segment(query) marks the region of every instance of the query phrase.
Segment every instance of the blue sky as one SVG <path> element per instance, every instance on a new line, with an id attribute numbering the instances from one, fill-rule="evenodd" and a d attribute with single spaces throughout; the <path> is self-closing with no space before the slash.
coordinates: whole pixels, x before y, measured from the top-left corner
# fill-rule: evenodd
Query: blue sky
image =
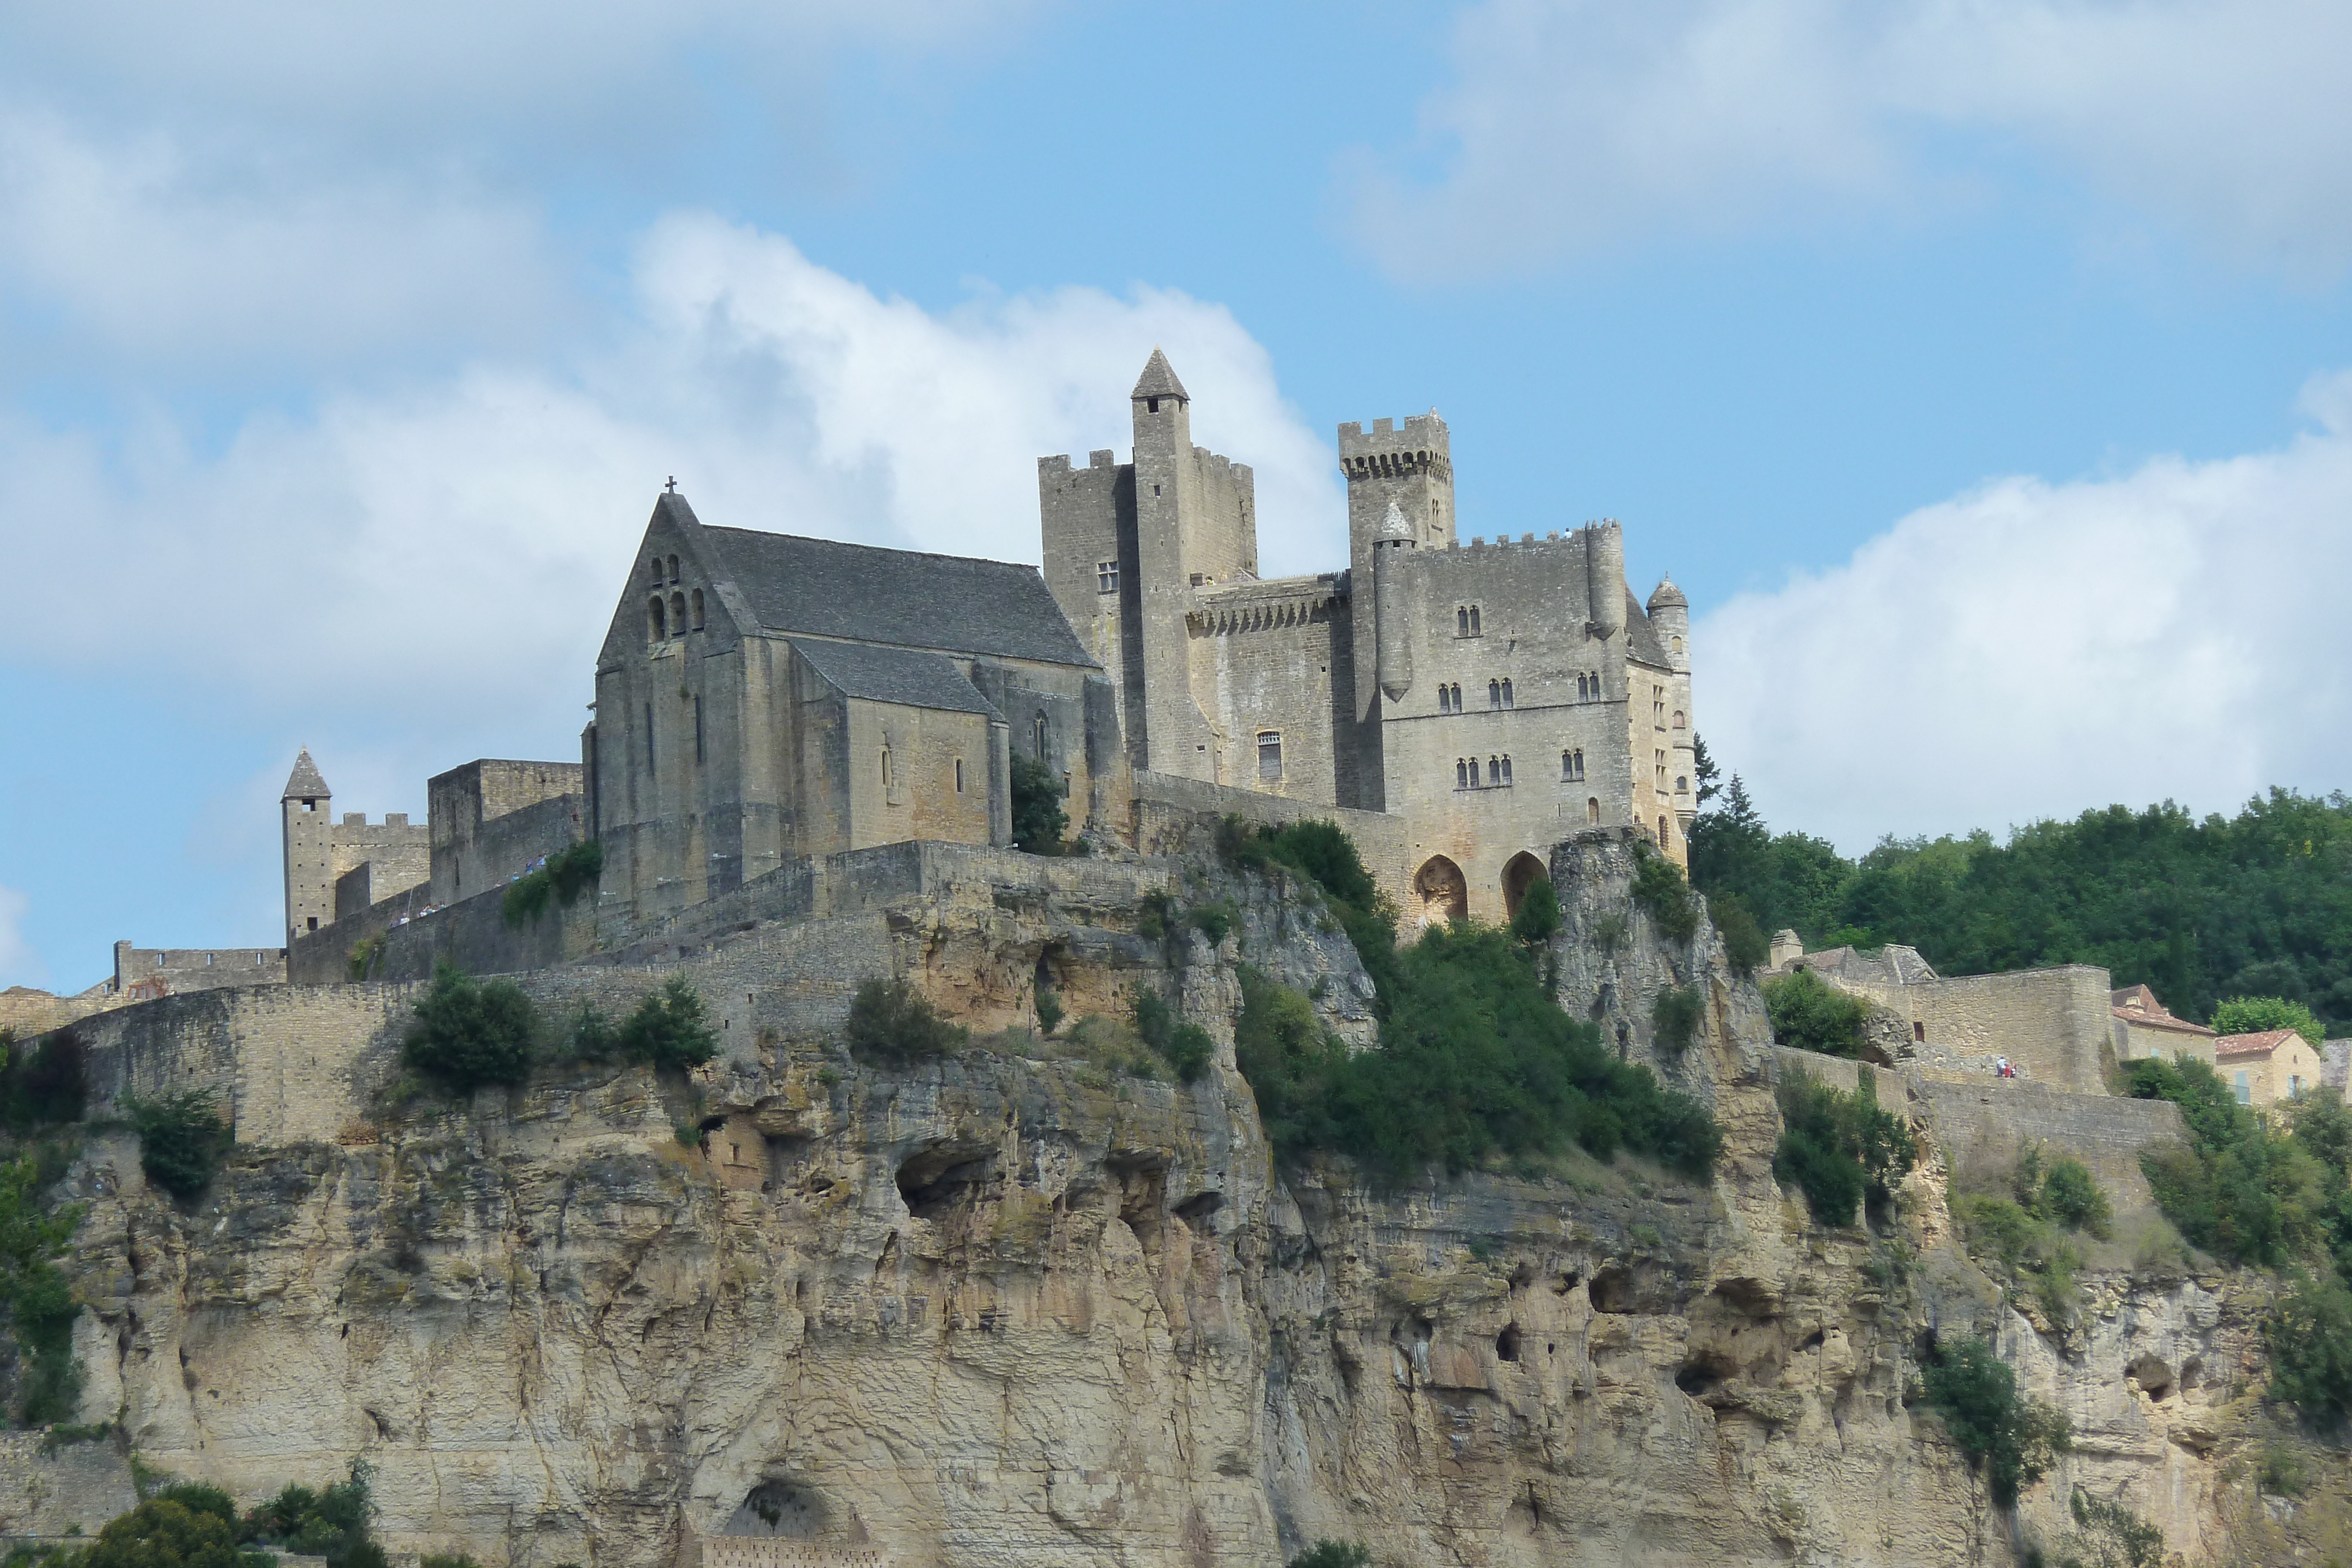
<path id="1" fill-rule="evenodd" d="M 1035 0 L 419 5 L 372 16 L 248 0 L 205 15 L 126 1 L 12 7 L 0 20 L 0 538 L 31 587 L 0 637 L 0 982 L 79 988 L 105 972 L 109 944 L 263 944 L 278 925 L 276 796 L 297 745 L 310 744 L 345 810 L 422 811 L 424 778 L 475 756 L 573 756 L 593 651 L 653 491 L 673 472 L 708 520 L 1034 559 L 1034 458 L 1124 442 L 1124 389 L 1156 340 L 1192 386 L 1199 436 L 1258 470 L 1267 569 L 1305 570 L 1339 559 L 1333 423 L 1439 408 L 1452 427 L 1465 531 L 1513 533 L 1620 517 L 1640 590 L 1671 568 L 1697 616 L 1699 727 L 1776 821 L 1863 848 L 1880 835 L 2004 826 L 2122 799 L 2224 810 L 2265 783 L 2331 789 L 2346 780 L 2346 701 L 2332 585 L 2352 563 L 2352 118 L 2332 68 L 2352 55 L 2352 20 L 2320 4 L 1988 0 L 1972 7 L 1718 0 L 1604 4 L 1058 5 Z"/>

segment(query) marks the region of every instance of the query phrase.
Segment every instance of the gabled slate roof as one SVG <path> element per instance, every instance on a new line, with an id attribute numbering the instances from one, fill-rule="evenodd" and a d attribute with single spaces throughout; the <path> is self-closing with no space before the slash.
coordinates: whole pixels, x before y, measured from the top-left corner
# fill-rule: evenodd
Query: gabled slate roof
<path id="1" fill-rule="evenodd" d="M 1036 568 L 1026 565 L 908 551 L 708 525 L 701 531 L 721 559 L 718 564 L 766 630 L 1094 667 Z"/>
<path id="2" fill-rule="evenodd" d="M 923 708 L 998 715 L 955 664 L 939 653 L 793 637 L 789 644 L 845 695 Z"/>
<path id="3" fill-rule="evenodd" d="M 300 751 L 280 799 L 313 799 L 331 796 L 331 791 L 305 747 Z"/>
<path id="4" fill-rule="evenodd" d="M 1171 396 L 1189 402 L 1189 396 L 1160 349 L 1156 345 L 1131 395 L 1131 400 Z"/>

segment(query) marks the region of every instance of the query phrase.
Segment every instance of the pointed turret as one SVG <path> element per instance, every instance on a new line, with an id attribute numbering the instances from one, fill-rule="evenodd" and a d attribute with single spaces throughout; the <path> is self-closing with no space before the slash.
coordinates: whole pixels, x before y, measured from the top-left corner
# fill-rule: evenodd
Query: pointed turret
<path id="1" fill-rule="evenodd" d="M 281 800 L 331 799 L 331 792 L 305 747 L 300 750 L 281 796 Z"/>
<path id="2" fill-rule="evenodd" d="M 1161 350 L 1156 345 L 1131 395 L 1131 401 L 1146 401 L 1162 398 L 1172 398 L 1189 403 L 1189 396 Z"/>

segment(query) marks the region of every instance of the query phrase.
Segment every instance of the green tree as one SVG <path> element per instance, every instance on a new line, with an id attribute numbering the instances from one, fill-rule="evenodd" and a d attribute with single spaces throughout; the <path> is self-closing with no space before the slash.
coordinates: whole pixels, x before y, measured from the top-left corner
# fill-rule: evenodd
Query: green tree
<path id="1" fill-rule="evenodd" d="M 484 1086 L 520 1083 L 527 1079 L 538 1054 L 539 1030 L 535 1009 L 528 996 L 511 982 L 499 977 L 480 982 L 449 964 L 438 964 L 425 997 L 418 1002 L 404 1046 L 404 1060 L 450 1091 L 464 1094 Z"/>
<path id="2" fill-rule="evenodd" d="M 870 979 L 862 983 L 855 995 L 845 1029 L 845 1039 L 853 1057 L 860 1061 L 889 1066 L 903 1066 L 940 1057 L 963 1046 L 970 1031 L 948 1019 L 904 979 Z"/>
<path id="3" fill-rule="evenodd" d="M 1314 1547 L 1290 1559 L 1287 1568 L 1370 1568 L 1372 1554 L 1362 1544 L 1325 1539 L 1318 1541 Z"/>
<path id="4" fill-rule="evenodd" d="M 1993 1501 L 2003 1510 L 2013 1509 L 2021 1488 L 2044 1475 L 2053 1458 L 2071 1448 L 2071 1429 L 2063 1415 L 2044 1404 L 2019 1397 L 2013 1373 L 1981 1342 L 1969 1340 L 1938 1348 L 1922 1375 L 1926 1397 L 1942 1417 L 1954 1443 L 1971 1465 L 1983 1469 Z"/>
<path id="5" fill-rule="evenodd" d="M 1769 941 L 1742 901 L 1734 894 L 1727 892 L 1708 896 L 1708 914 L 1724 943 L 1726 961 L 1735 974 L 1746 978 L 1769 961 Z"/>
<path id="6" fill-rule="evenodd" d="M 1858 1058 L 1863 1053 L 1871 1010 L 1869 1002 L 1827 984 L 1810 969 L 1800 968 L 1782 977 L 1768 981 L 1762 989 L 1776 1040 L 1782 1046 L 1844 1058 Z"/>
<path id="7" fill-rule="evenodd" d="M 156 1498 L 142 1503 L 107 1524 L 92 1544 L 79 1553 L 76 1568 L 242 1568 L 237 1534 L 230 1522 L 207 1508 L 194 1508 L 171 1498 Z"/>
<path id="8" fill-rule="evenodd" d="M 1526 944 L 1538 945 L 1548 941 L 1561 928 L 1562 920 L 1559 904 L 1553 885 L 1548 877 L 1537 876 L 1526 888 L 1509 923 L 1510 935 Z"/>
<path id="9" fill-rule="evenodd" d="M 77 1203 L 50 1209 L 40 1201 L 44 1182 L 40 1161 L 30 1155 L 0 1163 L 0 1305 L 5 1305 L 10 1331 L 26 1363 L 18 1385 L 19 1416 L 26 1426 L 47 1425 L 69 1418 L 78 1401 L 80 1377 L 72 1357 L 72 1328 L 79 1311 L 66 1276 L 55 1261 L 66 1254 L 85 1209 Z"/>
<path id="10" fill-rule="evenodd" d="M 683 976 L 673 976 L 657 990 L 647 994 L 620 1027 L 618 1037 L 619 1050 L 627 1060 L 647 1064 L 660 1070 L 683 1070 L 703 1065 L 717 1054 L 718 1034 L 709 1024 L 701 999 Z"/>
<path id="11" fill-rule="evenodd" d="M 1068 789 L 1061 778 L 1043 762 L 1016 753 L 1012 758 L 1010 784 L 1013 841 L 1016 848 L 1034 854 L 1057 854 L 1069 824 L 1062 803 Z"/>
<path id="12" fill-rule="evenodd" d="M 2333 1274 L 2302 1276 L 2277 1302 L 2264 1325 L 2264 1339 L 2271 1354 L 2272 1396 L 2294 1403 L 2321 1427 L 2340 1427 L 2352 1409 L 2352 1292 Z"/>
<path id="13" fill-rule="evenodd" d="M 141 1140 L 141 1166 L 149 1181 L 182 1201 L 194 1199 L 208 1186 L 231 1142 L 233 1134 L 222 1117 L 215 1091 L 208 1088 L 165 1094 L 151 1100 L 126 1096 L 125 1108 Z"/>
<path id="14" fill-rule="evenodd" d="M 1852 1225 L 1865 1201 L 1875 1207 L 1885 1203 L 1917 1160 L 1917 1145 L 1906 1120 L 1877 1106 L 1874 1077 L 1865 1070 L 1858 1073 L 1856 1090 L 1849 1094 L 1800 1071 L 1788 1074 L 1775 1089 L 1784 1124 L 1774 1155 L 1775 1179 L 1800 1188 L 1817 1224 L 1835 1228 Z"/>
<path id="15" fill-rule="evenodd" d="M 1697 930 L 1699 910 L 1680 867 L 1642 841 L 1636 841 L 1634 848 L 1635 868 L 1631 890 L 1633 900 L 1647 913 L 1658 932 L 1669 941 L 1678 944 L 1689 942 Z"/>
<path id="16" fill-rule="evenodd" d="M 2235 997 L 2220 1002 L 2213 1012 L 2211 1028 L 2223 1036 L 2285 1030 L 2294 1030 L 2315 1049 L 2325 1042 L 2325 1028 L 2305 1004 L 2276 997 Z"/>

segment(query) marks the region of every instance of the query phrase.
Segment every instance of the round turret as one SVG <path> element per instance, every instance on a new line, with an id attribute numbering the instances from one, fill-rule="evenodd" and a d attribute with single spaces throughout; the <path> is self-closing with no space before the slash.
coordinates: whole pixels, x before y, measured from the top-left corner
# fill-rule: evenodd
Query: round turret
<path id="1" fill-rule="evenodd" d="M 1664 607 L 1669 606 L 1687 611 L 1687 600 L 1680 589 L 1668 577 L 1663 579 L 1648 600 L 1646 610 L 1654 616 Z"/>
<path id="2" fill-rule="evenodd" d="M 1381 541 L 1417 542 L 1412 528 L 1395 500 L 1391 499 L 1386 515 L 1376 537 Z"/>
<path id="3" fill-rule="evenodd" d="M 1665 653 L 1669 666 L 1678 672 L 1687 672 L 1690 667 L 1688 653 L 1689 614 L 1686 597 L 1669 577 L 1663 579 L 1647 601 L 1646 613 L 1659 643 Z"/>

